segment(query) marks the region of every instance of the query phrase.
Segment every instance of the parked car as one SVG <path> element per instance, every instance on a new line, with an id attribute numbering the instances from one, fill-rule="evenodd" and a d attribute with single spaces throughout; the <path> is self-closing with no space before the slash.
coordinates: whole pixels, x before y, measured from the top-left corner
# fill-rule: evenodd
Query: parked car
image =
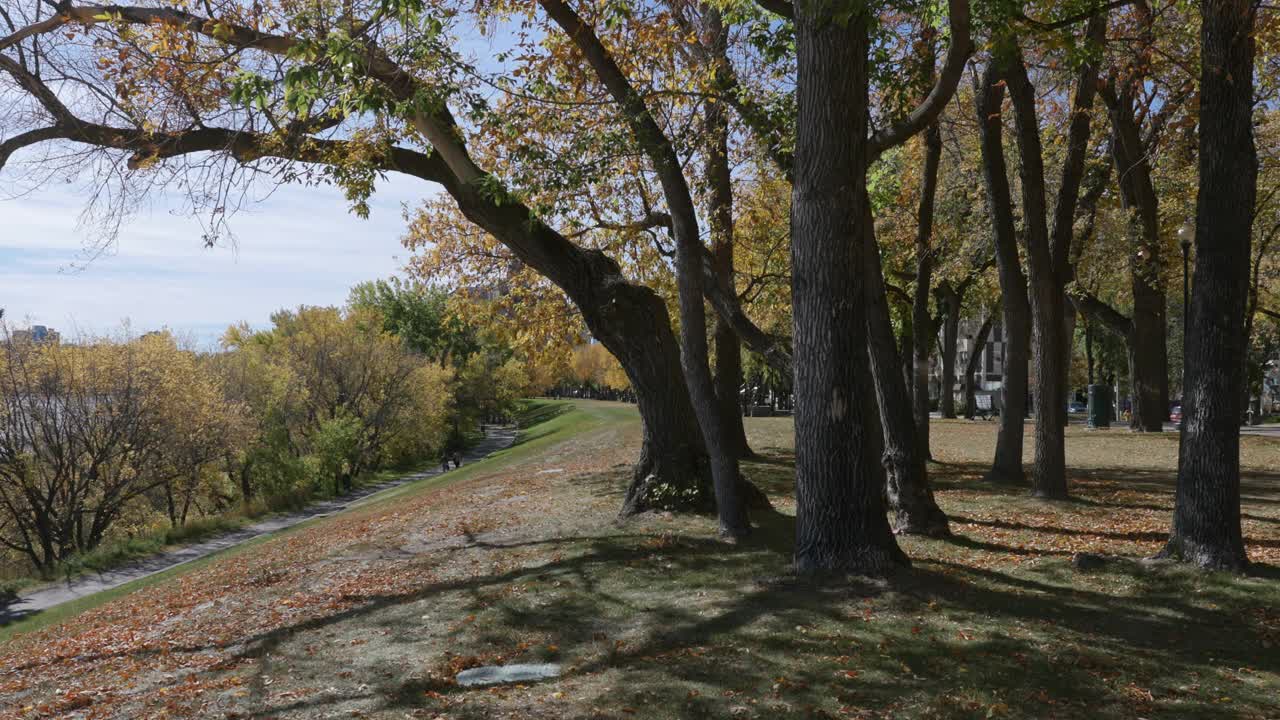
<path id="1" fill-rule="evenodd" d="M 1181 405 L 1174 405 L 1170 412 L 1169 421 L 1179 425 L 1182 421 L 1182 409 Z"/>
<path id="2" fill-rule="evenodd" d="M 1087 412 L 1087 404 L 1077 401 L 1073 402 L 1069 403 L 1067 411 L 1071 414 L 1082 414 Z"/>

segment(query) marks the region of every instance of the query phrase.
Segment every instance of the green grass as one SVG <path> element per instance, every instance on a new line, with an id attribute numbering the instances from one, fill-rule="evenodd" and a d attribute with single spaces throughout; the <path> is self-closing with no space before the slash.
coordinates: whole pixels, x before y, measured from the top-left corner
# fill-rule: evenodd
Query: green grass
<path id="1" fill-rule="evenodd" d="M 445 474 L 401 485 L 369 496 L 343 512 L 369 511 L 391 501 L 415 496 L 474 476 L 482 472 L 493 472 L 536 453 L 541 448 L 597 426 L 611 417 L 626 416 L 608 408 L 585 410 L 575 408 L 568 401 L 532 400 L 525 402 L 517 419 L 520 429 L 516 444 L 509 448 Z M 270 540 L 294 533 L 332 516 L 308 520 L 274 534 L 260 537 L 206 557 L 40 612 L 0 628 L 0 644 L 14 637 L 67 621 L 83 612 L 129 594 L 197 570 L 216 560 L 246 552 Z M 104 550 L 101 556 L 81 561 L 83 568 L 96 570 L 111 567 L 163 549 L 168 542 L 139 539 L 132 549 Z M 387 470 L 373 475 L 384 480 L 398 476 L 403 472 Z M 201 536 L 186 538 L 191 542 Z"/>

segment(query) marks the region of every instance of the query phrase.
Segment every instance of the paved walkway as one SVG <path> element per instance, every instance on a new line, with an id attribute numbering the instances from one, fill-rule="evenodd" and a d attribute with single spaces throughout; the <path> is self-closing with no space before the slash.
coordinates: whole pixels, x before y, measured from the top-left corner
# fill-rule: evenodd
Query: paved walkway
<path id="1" fill-rule="evenodd" d="M 409 474 L 375 485 L 362 487 L 348 495 L 314 504 L 298 512 L 271 516 L 259 522 L 199 543 L 164 552 L 102 572 L 88 573 L 21 595 L 8 603 L 0 599 L 0 626 L 63 603 L 117 587 L 124 584 L 227 549 L 252 539 L 277 532 L 311 519 L 341 512 L 382 491 L 416 481 L 441 475 L 441 469 L 436 467 L 426 471 Z M 514 444 L 516 429 L 507 427 L 489 427 L 483 440 L 463 454 L 463 466 Z"/>

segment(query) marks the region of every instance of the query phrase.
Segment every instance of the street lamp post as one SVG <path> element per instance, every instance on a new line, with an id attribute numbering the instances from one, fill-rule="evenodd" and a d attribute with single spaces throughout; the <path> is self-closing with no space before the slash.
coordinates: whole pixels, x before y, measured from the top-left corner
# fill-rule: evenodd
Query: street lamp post
<path id="1" fill-rule="evenodd" d="M 1182 253 L 1183 269 L 1183 346 L 1183 353 L 1181 389 L 1182 401 L 1181 400 L 1182 419 L 1179 424 L 1180 429 L 1184 427 L 1188 411 L 1186 389 L 1186 368 L 1187 350 L 1190 331 L 1189 290 L 1189 253 L 1195 234 L 1195 227 L 1189 219 L 1178 229 L 1177 234 Z"/>

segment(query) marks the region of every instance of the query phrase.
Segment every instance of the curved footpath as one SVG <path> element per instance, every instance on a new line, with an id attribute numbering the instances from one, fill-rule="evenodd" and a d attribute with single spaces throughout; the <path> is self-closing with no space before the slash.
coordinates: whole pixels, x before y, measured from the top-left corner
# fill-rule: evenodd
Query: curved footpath
<path id="1" fill-rule="evenodd" d="M 0 626 L 70 601 L 115 587 L 227 549 L 256 538 L 283 530 L 308 520 L 341 512 L 380 492 L 409 483 L 442 475 L 439 467 L 404 475 L 379 484 L 363 487 L 349 495 L 313 504 L 298 512 L 271 516 L 259 522 L 205 541 L 147 557 L 107 571 L 87 573 L 28 593 L 20 593 L 17 599 L 7 604 L 0 600 Z M 510 427 L 489 427 L 483 440 L 463 454 L 463 467 L 514 444 L 516 430 Z"/>

